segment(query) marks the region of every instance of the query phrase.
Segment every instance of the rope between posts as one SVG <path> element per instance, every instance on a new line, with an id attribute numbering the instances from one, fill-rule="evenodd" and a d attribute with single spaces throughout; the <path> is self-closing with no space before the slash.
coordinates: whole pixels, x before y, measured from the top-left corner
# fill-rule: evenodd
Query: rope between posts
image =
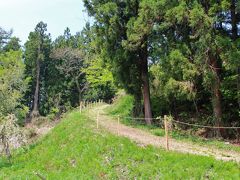
<path id="1" fill-rule="evenodd" d="M 220 127 L 214 126 L 203 125 L 188 123 L 185 122 L 174 120 L 172 118 L 171 122 L 174 122 L 180 124 L 191 126 L 202 128 L 218 129 L 240 129 L 240 127 L 228 127 L 218 126 Z M 134 118 L 129 116 L 125 116 L 124 118 L 124 116 L 116 115 L 112 115 L 113 117 L 117 117 L 122 118 L 136 120 L 143 120 L 147 119 L 150 120 L 148 119 L 155 120 L 159 120 L 163 121 L 162 118 L 158 117 L 156 118 Z M 84 108 L 89 107 L 85 105 L 85 103 L 84 103 L 80 105 L 82 107 L 80 108 Z M 86 101 L 87 105 L 88 103 Z M 91 102 L 90 104 L 92 104 Z"/>
<path id="2" fill-rule="evenodd" d="M 155 120 L 160 120 L 160 118 L 136 118 L 128 116 L 112 115 L 110 116 L 114 117 L 118 117 L 128 119 L 139 120 L 137 119 L 142 120 L 148 119 Z"/>
<path id="3" fill-rule="evenodd" d="M 122 118 L 128 119 L 139 120 L 137 119 L 142 120 L 148 119 L 155 120 L 159 120 L 161 118 L 138 118 L 128 117 L 118 116 Z"/>
<path id="4" fill-rule="evenodd" d="M 180 121 L 175 120 L 171 120 L 171 121 L 179 124 L 183 124 L 185 125 L 198 127 L 203 128 L 219 129 L 240 129 L 240 127 L 228 127 L 218 126 L 220 127 L 214 126 L 209 126 L 205 125 L 193 124 Z M 139 120 L 137 119 L 142 120 L 148 119 L 155 120 L 161 120 L 162 122 L 162 118 L 139 118 L 127 117 L 116 115 L 114 115 L 114 116 L 122 118 L 130 119 L 135 120 Z"/>
<path id="5" fill-rule="evenodd" d="M 220 127 L 214 126 L 208 126 L 204 125 L 194 124 L 183 122 L 175 120 L 170 120 L 173 122 L 186 125 L 192 126 L 205 128 L 218 129 L 240 129 L 240 127 L 224 127 L 218 126 Z"/>

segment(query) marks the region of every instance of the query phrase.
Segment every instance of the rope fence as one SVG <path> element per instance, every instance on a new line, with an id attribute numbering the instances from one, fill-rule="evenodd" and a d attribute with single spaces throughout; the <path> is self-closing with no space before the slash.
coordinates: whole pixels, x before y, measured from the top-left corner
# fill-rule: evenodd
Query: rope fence
<path id="1" fill-rule="evenodd" d="M 190 123 L 179 121 L 165 115 L 163 117 L 151 118 L 147 118 L 139 117 L 139 118 L 128 116 L 114 115 L 110 115 L 113 117 L 117 119 L 117 134 L 119 134 L 120 119 L 129 119 L 134 121 L 139 124 L 141 121 L 143 124 L 147 124 L 145 122 L 146 119 L 156 120 L 157 120 L 159 126 L 160 125 L 163 129 L 164 127 L 166 145 L 166 149 L 169 150 L 169 141 L 170 137 L 169 135 L 174 123 L 177 124 L 201 128 L 216 129 L 234 129 L 239 130 L 240 128 L 240 127 L 231 127 L 217 126 L 203 125 Z M 83 109 L 87 109 L 88 113 L 89 111 L 89 109 L 101 104 L 105 101 L 101 100 L 97 100 L 99 101 L 82 101 L 78 104 L 80 104 L 79 109 L 80 113 L 81 113 Z M 99 110 L 97 110 L 96 122 L 97 130 L 99 127 Z"/>
<path id="2" fill-rule="evenodd" d="M 188 123 L 184 122 L 171 119 L 171 120 L 169 121 L 174 122 L 178 124 L 181 124 L 191 126 L 202 128 L 217 129 L 240 129 L 240 127 L 236 127 L 232 126 L 234 127 L 222 126 L 214 126 L 204 125 L 196 124 Z M 111 115 L 114 117 L 118 117 L 118 116 L 124 119 L 139 120 L 147 120 L 145 119 L 157 120 L 162 121 L 162 123 L 164 122 L 164 118 L 160 117 L 156 118 L 136 118 L 128 116 L 123 116 L 115 115 Z"/>
<path id="3" fill-rule="evenodd" d="M 169 142 L 171 138 L 170 137 L 171 131 L 173 127 L 174 124 L 179 124 L 194 127 L 200 128 L 215 129 L 226 129 L 237 130 L 237 134 L 240 128 L 240 127 L 231 126 L 233 127 L 225 126 L 214 126 L 204 125 L 189 123 L 176 120 L 172 119 L 172 118 L 165 115 L 164 115 L 163 119 L 162 117 L 152 118 L 147 118 L 153 120 L 158 120 L 158 125 L 159 125 L 164 129 L 165 137 L 165 142 L 166 150 L 169 150 L 170 143 Z M 145 118 L 137 118 L 129 117 L 119 116 L 123 119 L 139 120 L 145 120 Z M 238 140 L 239 142 L 239 134 L 236 135 L 236 137 Z M 146 124 L 145 121 L 144 122 L 144 124 Z M 140 123 L 138 122 L 137 122 L 138 124 Z"/>
<path id="4" fill-rule="evenodd" d="M 217 129 L 240 129 L 240 127 L 230 127 L 216 126 L 208 126 L 204 125 L 194 124 L 183 122 L 175 120 L 170 120 L 173 122 L 180 124 L 188 125 L 189 126 L 193 126 L 201 128 Z"/>

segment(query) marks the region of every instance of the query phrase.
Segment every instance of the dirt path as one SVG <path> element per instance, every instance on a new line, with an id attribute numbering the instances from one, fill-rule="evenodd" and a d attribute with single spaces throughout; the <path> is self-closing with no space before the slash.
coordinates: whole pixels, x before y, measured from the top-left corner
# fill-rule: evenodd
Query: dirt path
<path id="1" fill-rule="evenodd" d="M 110 117 L 104 114 L 104 109 L 109 105 L 103 105 L 95 107 L 94 108 L 90 110 L 89 115 L 90 113 L 91 117 L 95 116 L 96 117 L 98 110 L 99 112 L 99 124 L 102 128 L 103 127 L 112 133 L 129 138 L 137 143 L 141 146 L 152 145 L 157 147 L 161 147 L 165 148 L 165 139 L 166 138 L 153 135 L 152 134 L 142 130 L 134 128 L 121 124 L 118 125 L 117 121 L 114 120 Z M 170 150 L 175 151 L 177 151 L 183 153 L 187 153 L 200 155 L 207 156 L 212 156 L 219 160 L 231 161 L 232 160 L 237 162 L 240 163 L 240 153 L 235 152 L 231 151 L 221 150 L 214 148 L 201 146 L 196 144 L 190 143 L 191 142 L 188 143 L 171 139 L 169 143 L 170 143 Z"/>

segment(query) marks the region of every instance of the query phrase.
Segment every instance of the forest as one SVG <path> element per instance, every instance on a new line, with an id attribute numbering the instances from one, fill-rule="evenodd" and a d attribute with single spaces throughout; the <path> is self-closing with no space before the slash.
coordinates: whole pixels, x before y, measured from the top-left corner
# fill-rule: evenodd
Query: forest
<path id="1" fill-rule="evenodd" d="M 92 101 L 102 99 L 106 102 L 111 102 L 118 89 L 123 89 L 134 97 L 134 105 L 131 116 L 138 117 L 145 117 L 146 124 L 152 124 L 152 118 L 169 114 L 175 118 L 190 122 L 219 126 L 240 126 L 240 104 L 240 48 L 239 29 L 240 23 L 239 2 L 235 0 L 229 1 L 175 1 L 169 2 L 164 0 L 158 1 L 91 1 L 85 0 L 85 6 L 89 15 L 93 17 L 93 22 L 89 22 L 81 32 L 72 35 L 69 28 L 65 29 L 64 34 L 53 40 L 47 30 L 47 24 L 39 22 L 33 31 L 29 33 L 28 39 L 22 48 L 17 37 L 11 37 L 11 31 L 0 29 L 1 76 L 0 107 L 1 118 L 5 119 L 10 114 L 14 114 L 19 124 L 23 125 L 40 116 L 49 116 L 53 118 L 73 107 L 77 107 L 82 100 Z M 222 137 L 234 137 L 238 133 L 219 130 Z"/>
<path id="2" fill-rule="evenodd" d="M 133 116 L 139 116 L 143 113 L 147 124 L 152 124 L 151 118 L 166 114 L 170 114 L 177 119 L 183 119 L 186 121 L 196 121 L 200 124 L 211 124 L 217 126 L 239 126 L 240 93 L 239 86 L 240 79 L 239 40 L 239 2 L 234 0 L 230 1 L 163 1 L 118 1 L 114 2 L 90 1 L 85 1 L 86 7 L 90 15 L 94 17 L 94 23 L 91 29 L 95 29 L 96 40 L 98 44 L 99 51 L 104 62 L 108 62 L 111 66 L 113 76 L 118 85 L 134 96 L 134 103 Z M 227 132 L 223 129 L 219 129 L 217 133 L 221 136 L 228 137 L 237 133 Z"/>
<path id="3" fill-rule="evenodd" d="M 79 107 L 82 102 L 91 102 L 102 101 L 108 104 L 114 103 L 119 93 L 131 97 L 130 108 L 127 115 L 137 120 L 144 119 L 144 126 L 158 126 L 161 117 L 165 115 L 179 122 L 201 125 L 202 129 L 184 125 L 176 127 L 181 131 L 192 130 L 196 132 L 201 129 L 201 136 L 207 138 L 215 138 L 240 142 L 240 0 L 171 0 L 83 0 L 86 11 L 91 19 L 80 32 L 72 34 L 70 28 L 63 29 L 63 34 L 53 39 L 45 22 L 41 21 L 36 26 L 29 34 L 27 41 L 21 43 L 18 37 L 13 36 L 13 31 L 0 26 L 0 142 L 8 147 L 7 139 L 9 132 L 13 133 L 15 127 L 24 128 L 31 124 L 45 120 L 52 121 L 61 119 L 62 115 Z M 6 154 L 10 156 L 9 148 L 6 148 Z M 213 129 L 203 127 L 205 126 L 216 127 Z"/>

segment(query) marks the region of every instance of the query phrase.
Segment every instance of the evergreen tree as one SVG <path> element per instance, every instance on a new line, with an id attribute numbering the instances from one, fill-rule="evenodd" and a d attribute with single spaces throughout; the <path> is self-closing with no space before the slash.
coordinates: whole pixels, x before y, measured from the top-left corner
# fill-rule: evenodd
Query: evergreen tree
<path id="1" fill-rule="evenodd" d="M 90 15 L 95 17 L 96 32 L 99 38 L 98 41 L 101 48 L 101 53 L 103 58 L 107 61 L 109 61 L 112 67 L 112 71 L 115 78 L 128 92 L 134 95 L 137 105 L 141 100 L 143 96 L 145 117 L 146 123 L 151 124 L 152 112 L 151 113 L 150 97 L 148 77 L 148 37 L 146 36 L 142 37 L 142 42 L 141 40 L 140 45 L 135 47 L 136 48 L 129 49 L 125 42 L 128 42 L 128 24 L 131 23 L 134 18 L 137 18 L 139 9 L 139 1 L 104 1 L 104 2 L 96 0 L 92 1 L 83 1 Z M 138 104 L 138 111 L 139 113 L 141 108 Z M 141 90 L 143 94 L 141 95 Z"/>
<path id="2" fill-rule="evenodd" d="M 49 58 L 50 50 L 50 38 L 48 34 L 46 34 L 47 28 L 47 24 L 41 22 L 36 25 L 35 31 L 30 33 L 28 39 L 28 40 L 25 44 L 25 52 L 24 56 L 26 67 L 26 76 L 31 78 L 31 82 L 29 84 L 29 90 L 26 95 L 26 101 L 31 110 L 30 116 L 30 120 L 35 117 L 37 117 L 40 115 L 39 110 L 39 106 L 40 102 L 44 99 L 44 81 L 46 64 L 44 64 L 47 58 L 48 59 Z"/>

